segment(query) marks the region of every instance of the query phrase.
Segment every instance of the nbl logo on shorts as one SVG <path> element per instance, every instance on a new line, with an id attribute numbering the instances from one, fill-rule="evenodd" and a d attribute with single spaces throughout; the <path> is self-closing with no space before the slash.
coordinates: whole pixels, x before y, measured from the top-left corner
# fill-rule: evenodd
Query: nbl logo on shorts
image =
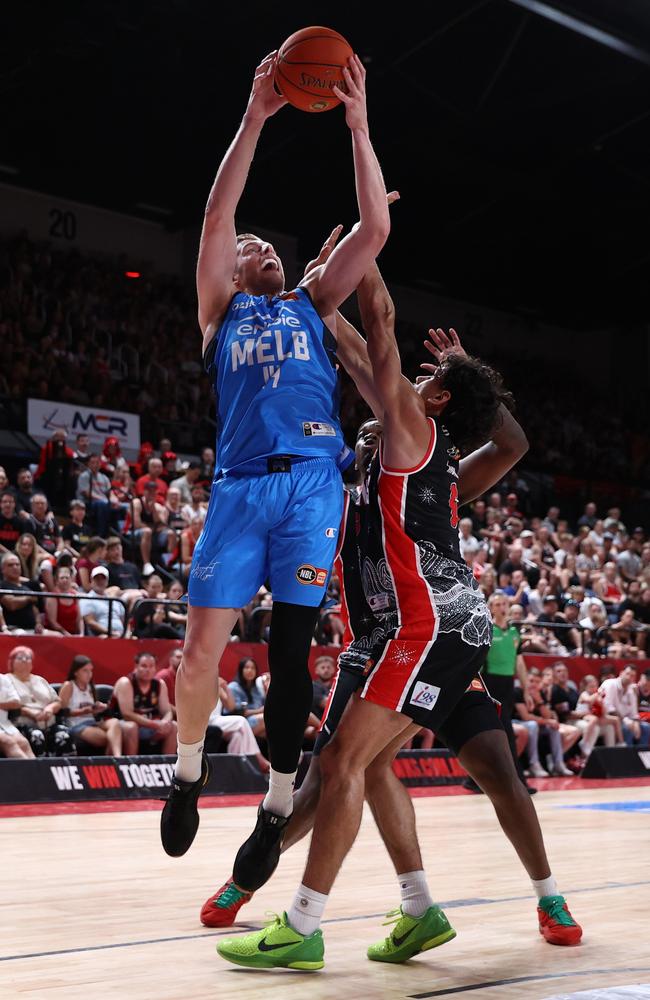
<path id="1" fill-rule="evenodd" d="M 310 564 L 302 564 L 296 571 L 296 578 L 298 582 L 304 585 L 308 585 L 323 586 L 327 579 L 327 570 L 315 567 Z"/>
<path id="2" fill-rule="evenodd" d="M 430 711 L 435 706 L 442 688 L 419 681 L 415 685 L 410 702 L 410 704 Z"/>

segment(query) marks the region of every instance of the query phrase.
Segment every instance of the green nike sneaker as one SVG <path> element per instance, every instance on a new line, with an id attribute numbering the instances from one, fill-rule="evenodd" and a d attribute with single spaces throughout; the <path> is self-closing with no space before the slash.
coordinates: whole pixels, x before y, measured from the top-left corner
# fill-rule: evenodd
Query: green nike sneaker
<path id="1" fill-rule="evenodd" d="M 238 965 L 262 969 L 285 968 L 307 971 L 316 971 L 324 967 L 324 944 L 321 929 L 308 936 L 304 936 L 296 931 L 288 924 L 286 912 L 281 915 L 273 914 L 273 919 L 260 931 L 221 941 L 217 946 L 217 951 L 220 956 L 228 961 Z"/>
<path id="2" fill-rule="evenodd" d="M 396 924 L 389 936 L 383 941 L 368 948 L 367 955 L 370 960 L 394 963 L 401 963 L 421 952 L 443 944 L 456 936 L 456 931 L 452 928 L 440 907 L 433 905 L 427 909 L 421 917 L 415 918 L 403 913 L 401 907 L 388 913 L 385 925 Z"/>

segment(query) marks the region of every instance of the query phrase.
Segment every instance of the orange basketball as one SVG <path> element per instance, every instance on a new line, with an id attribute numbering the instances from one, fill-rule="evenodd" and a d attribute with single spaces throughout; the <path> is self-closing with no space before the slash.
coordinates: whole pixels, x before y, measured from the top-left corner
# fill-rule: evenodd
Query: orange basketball
<path id="1" fill-rule="evenodd" d="M 275 82 L 278 89 L 294 107 L 307 112 L 320 112 L 330 110 L 341 102 L 332 92 L 334 85 L 346 90 L 342 71 L 353 51 L 347 40 L 337 32 L 326 27 L 312 26 L 297 31 L 286 40 L 279 50 L 275 74 Z"/>

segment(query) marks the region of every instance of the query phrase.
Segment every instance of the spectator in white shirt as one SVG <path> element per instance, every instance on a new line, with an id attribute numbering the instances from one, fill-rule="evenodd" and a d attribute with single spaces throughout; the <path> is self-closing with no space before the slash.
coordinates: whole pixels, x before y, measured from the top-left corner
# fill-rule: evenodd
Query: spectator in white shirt
<path id="1" fill-rule="evenodd" d="M 35 756 L 28 741 L 9 720 L 8 711 L 21 709 L 21 702 L 20 697 L 11 674 L 0 674 L 0 753 L 7 758 L 27 759 Z"/>
<path id="2" fill-rule="evenodd" d="M 461 555 L 466 562 L 471 565 L 477 552 L 479 551 L 481 544 L 477 538 L 472 533 L 472 520 L 468 517 L 460 519 L 459 526 L 459 543 Z"/>
<path id="3" fill-rule="evenodd" d="M 574 539 L 572 535 L 566 532 L 559 535 L 560 548 L 555 551 L 554 556 L 555 563 L 560 568 L 564 566 L 567 556 L 573 554 L 574 548 Z"/>
<path id="4" fill-rule="evenodd" d="M 592 608 L 598 608 L 606 618 L 606 609 L 604 603 L 592 591 L 590 596 L 586 596 L 580 600 L 580 619 L 586 619 L 589 615 Z M 587 625 L 586 627 L 591 627 Z"/>
<path id="5" fill-rule="evenodd" d="M 600 687 L 600 693 L 603 699 L 605 710 L 607 714 L 618 716 L 622 720 L 624 740 L 628 746 L 638 745 L 642 747 L 648 747 L 650 743 L 650 723 L 639 720 L 638 699 L 635 684 L 637 677 L 637 670 L 631 665 L 627 665 L 617 677 L 605 680 Z"/>
<path id="6" fill-rule="evenodd" d="M 170 486 L 179 489 L 181 496 L 181 500 L 182 504 L 192 504 L 192 488 L 199 479 L 201 466 L 199 462 L 193 461 L 189 464 L 183 476 L 182 476 L 171 481 Z"/>
<path id="7" fill-rule="evenodd" d="M 598 567 L 598 559 L 595 552 L 593 543 L 587 538 L 580 543 L 580 551 L 576 558 L 576 568 L 579 570 L 583 569 L 590 570 L 596 570 Z"/>
<path id="8" fill-rule="evenodd" d="M 91 455 L 88 460 L 87 468 L 80 473 L 77 485 L 77 499 L 84 501 L 90 520 L 94 522 L 97 533 L 105 538 L 109 530 L 111 503 L 119 506 L 111 488 L 111 481 L 100 469 L 100 459 L 98 455 Z"/>
<path id="9" fill-rule="evenodd" d="M 110 634 L 114 636 L 122 636 L 124 629 L 125 606 L 119 599 L 111 601 L 95 599 L 105 597 L 109 576 L 108 568 L 101 566 L 96 566 L 91 573 L 91 589 L 86 598 L 81 601 L 81 614 L 89 634 L 94 636 L 105 637 L 109 636 L 109 609 L 110 607 Z"/>
<path id="10" fill-rule="evenodd" d="M 604 524 L 602 520 L 597 520 L 595 524 L 590 531 L 587 538 L 598 550 L 604 546 L 605 540 L 604 536 L 605 532 Z"/>
<path id="11" fill-rule="evenodd" d="M 219 677 L 219 698 L 216 706 L 209 718 L 208 729 L 206 735 L 206 742 L 210 741 L 214 733 L 214 727 L 218 727 L 228 747 L 227 752 L 231 754 L 255 756 L 261 773 L 268 773 L 271 765 L 261 752 L 259 746 L 247 719 L 242 715 L 233 714 L 223 715 L 224 709 L 230 713 L 236 711 L 236 701 L 224 678 Z"/>
<path id="12" fill-rule="evenodd" d="M 593 631 L 605 625 L 607 620 L 605 615 L 603 606 L 601 600 L 589 600 L 587 614 L 579 621 L 579 625 L 583 628 Z"/>
<path id="13" fill-rule="evenodd" d="M 536 588 L 532 588 L 525 592 L 526 598 L 526 604 L 529 614 L 536 618 L 544 611 L 544 597 L 548 595 L 550 590 L 550 583 L 544 578 L 540 578 Z"/>
<path id="14" fill-rule="evenodd" d="M 616 563 L 623 577 L 627 582 L 636 579 L 641 571 L 642 561 L 636 550 L 637 546 L 634 539 L 628 539 L 625 550 L 617 557 Z"/>

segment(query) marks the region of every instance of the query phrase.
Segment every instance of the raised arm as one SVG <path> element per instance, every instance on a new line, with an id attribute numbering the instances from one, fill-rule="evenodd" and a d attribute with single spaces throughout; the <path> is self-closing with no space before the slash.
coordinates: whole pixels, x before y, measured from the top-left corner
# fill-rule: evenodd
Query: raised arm
<path id="1" fill-rule="evenodd" d="M 431 429 L 426 417 L 424 400 L 402 373 L 400 356 L 395 336 L 395 312 L 392 300 L 376 264 L 372 264 L 358 287 L 358 300 L 363 328 L 367 336 L 367 349 L 372 372 L 374 391 L 383 415 L 384 451 L 388 465 L 398 468 L 410 468 L 421 460 L 429 444 Z"/>
<path id="2" fill-rule="evenodd" d="M 376 391 L 371 364 L 369 359 L 366 341 L 357 330 L 338 310 L 336 316 L 337 356 L 347 373 L 353 380 L 358 392 L 370 407 L 375 417 L 381 421 L 383 417 L 383 408 L 380 397 Z"/>
<path id="3" fill-rule="evenodd" d="M 199 304 L 199 324 L 205 338 L 209 339 L 222 318 L 234 290 L 233 281 L 236 259 L 235 213 L 244 188 L 264 122 L 288 102 L 277 94 L 273 85 L 276 52 L 271 52 L 257 67 L 247 108 L 238 131 L 222 161 L 208 198 L 200 244 L 197 268 L 197 289 Z"/>
<path id="4" fill-rule="evenodd" d="M 497 421 L 490 441 L 461 460 L 459 467 L 459 503 L 466 503 L 479 496 L 502 479 L 505 474 L 518 462 L 528 450 L 529 445 L 524 431 L 505 405 L 501 404 L 497 413 Z"/>
<path id="5" fill-rule="evenodd" d="M 368 353 L 366 340 L 338 309 L 335 314 L 337 349 L 337 357 L 355 384 L 358 391 L 370 407 L 377 419 L 381 420 L 383 416 L 381 401 L 375 389 L 372 370 Z M 357 293 L 360 311 L 365 310 L 369 313 L 371 309 L 370 297 L 376 296 L 375 308 L 381 313 L 394 314 L 394 307 L 388 291 L 382 281 L 374 260 L 367 273 L 368 280 L 360 283 Z M 343 229 L 342 225 L 337 225 L 324 243 L 318 255 L 306 265 L 304 274 L 305 278 L 317 269 L 322 269 L 332 254 Z M 388 207 L 400 197 L 398 191 L 392 191 L 386 197 Z"/>
<path id="6" fill-rule="evenodd" d="M 318 311 L 325 322 L 333 324 L 334 312 L 357 287 L 362 278 L 381 250 L 390 232 L 390 221 L 384 183 L 380 167 L 369 138 L 365 84 L 366 71 L 359 57 L 355 55 L 349 61 L 349 66 L 343 70 L 347 94 L 335 87 L 333 90 L 345 106 L 346 122 L 351 131 L 357 198 L 360 221 L 336 248 L 322 268 L 314 270 L 302 283 L 308 289 Z"/>
<path id="7" fill-rule="evenodd" d="M 459 503 L 466 503 L 479 496 L 496 483 L 519 461 L 528 450 L 528 443 L 525 433 L 507 407 L 502 403 L 499 407 L 491 439 L 482 446 L 461 460 L 459 466 Z M 425 347 L 435 358 L 439 365 L 451 354 L 466 355 L 455 329 L 450 329 L 448 334 L 441 329 L 430 329 L 429 334 L 430 340 L 425 342 Z M 431 373 L 435 372 L 437 365 L 422 363 L 421 367 Z"/>

